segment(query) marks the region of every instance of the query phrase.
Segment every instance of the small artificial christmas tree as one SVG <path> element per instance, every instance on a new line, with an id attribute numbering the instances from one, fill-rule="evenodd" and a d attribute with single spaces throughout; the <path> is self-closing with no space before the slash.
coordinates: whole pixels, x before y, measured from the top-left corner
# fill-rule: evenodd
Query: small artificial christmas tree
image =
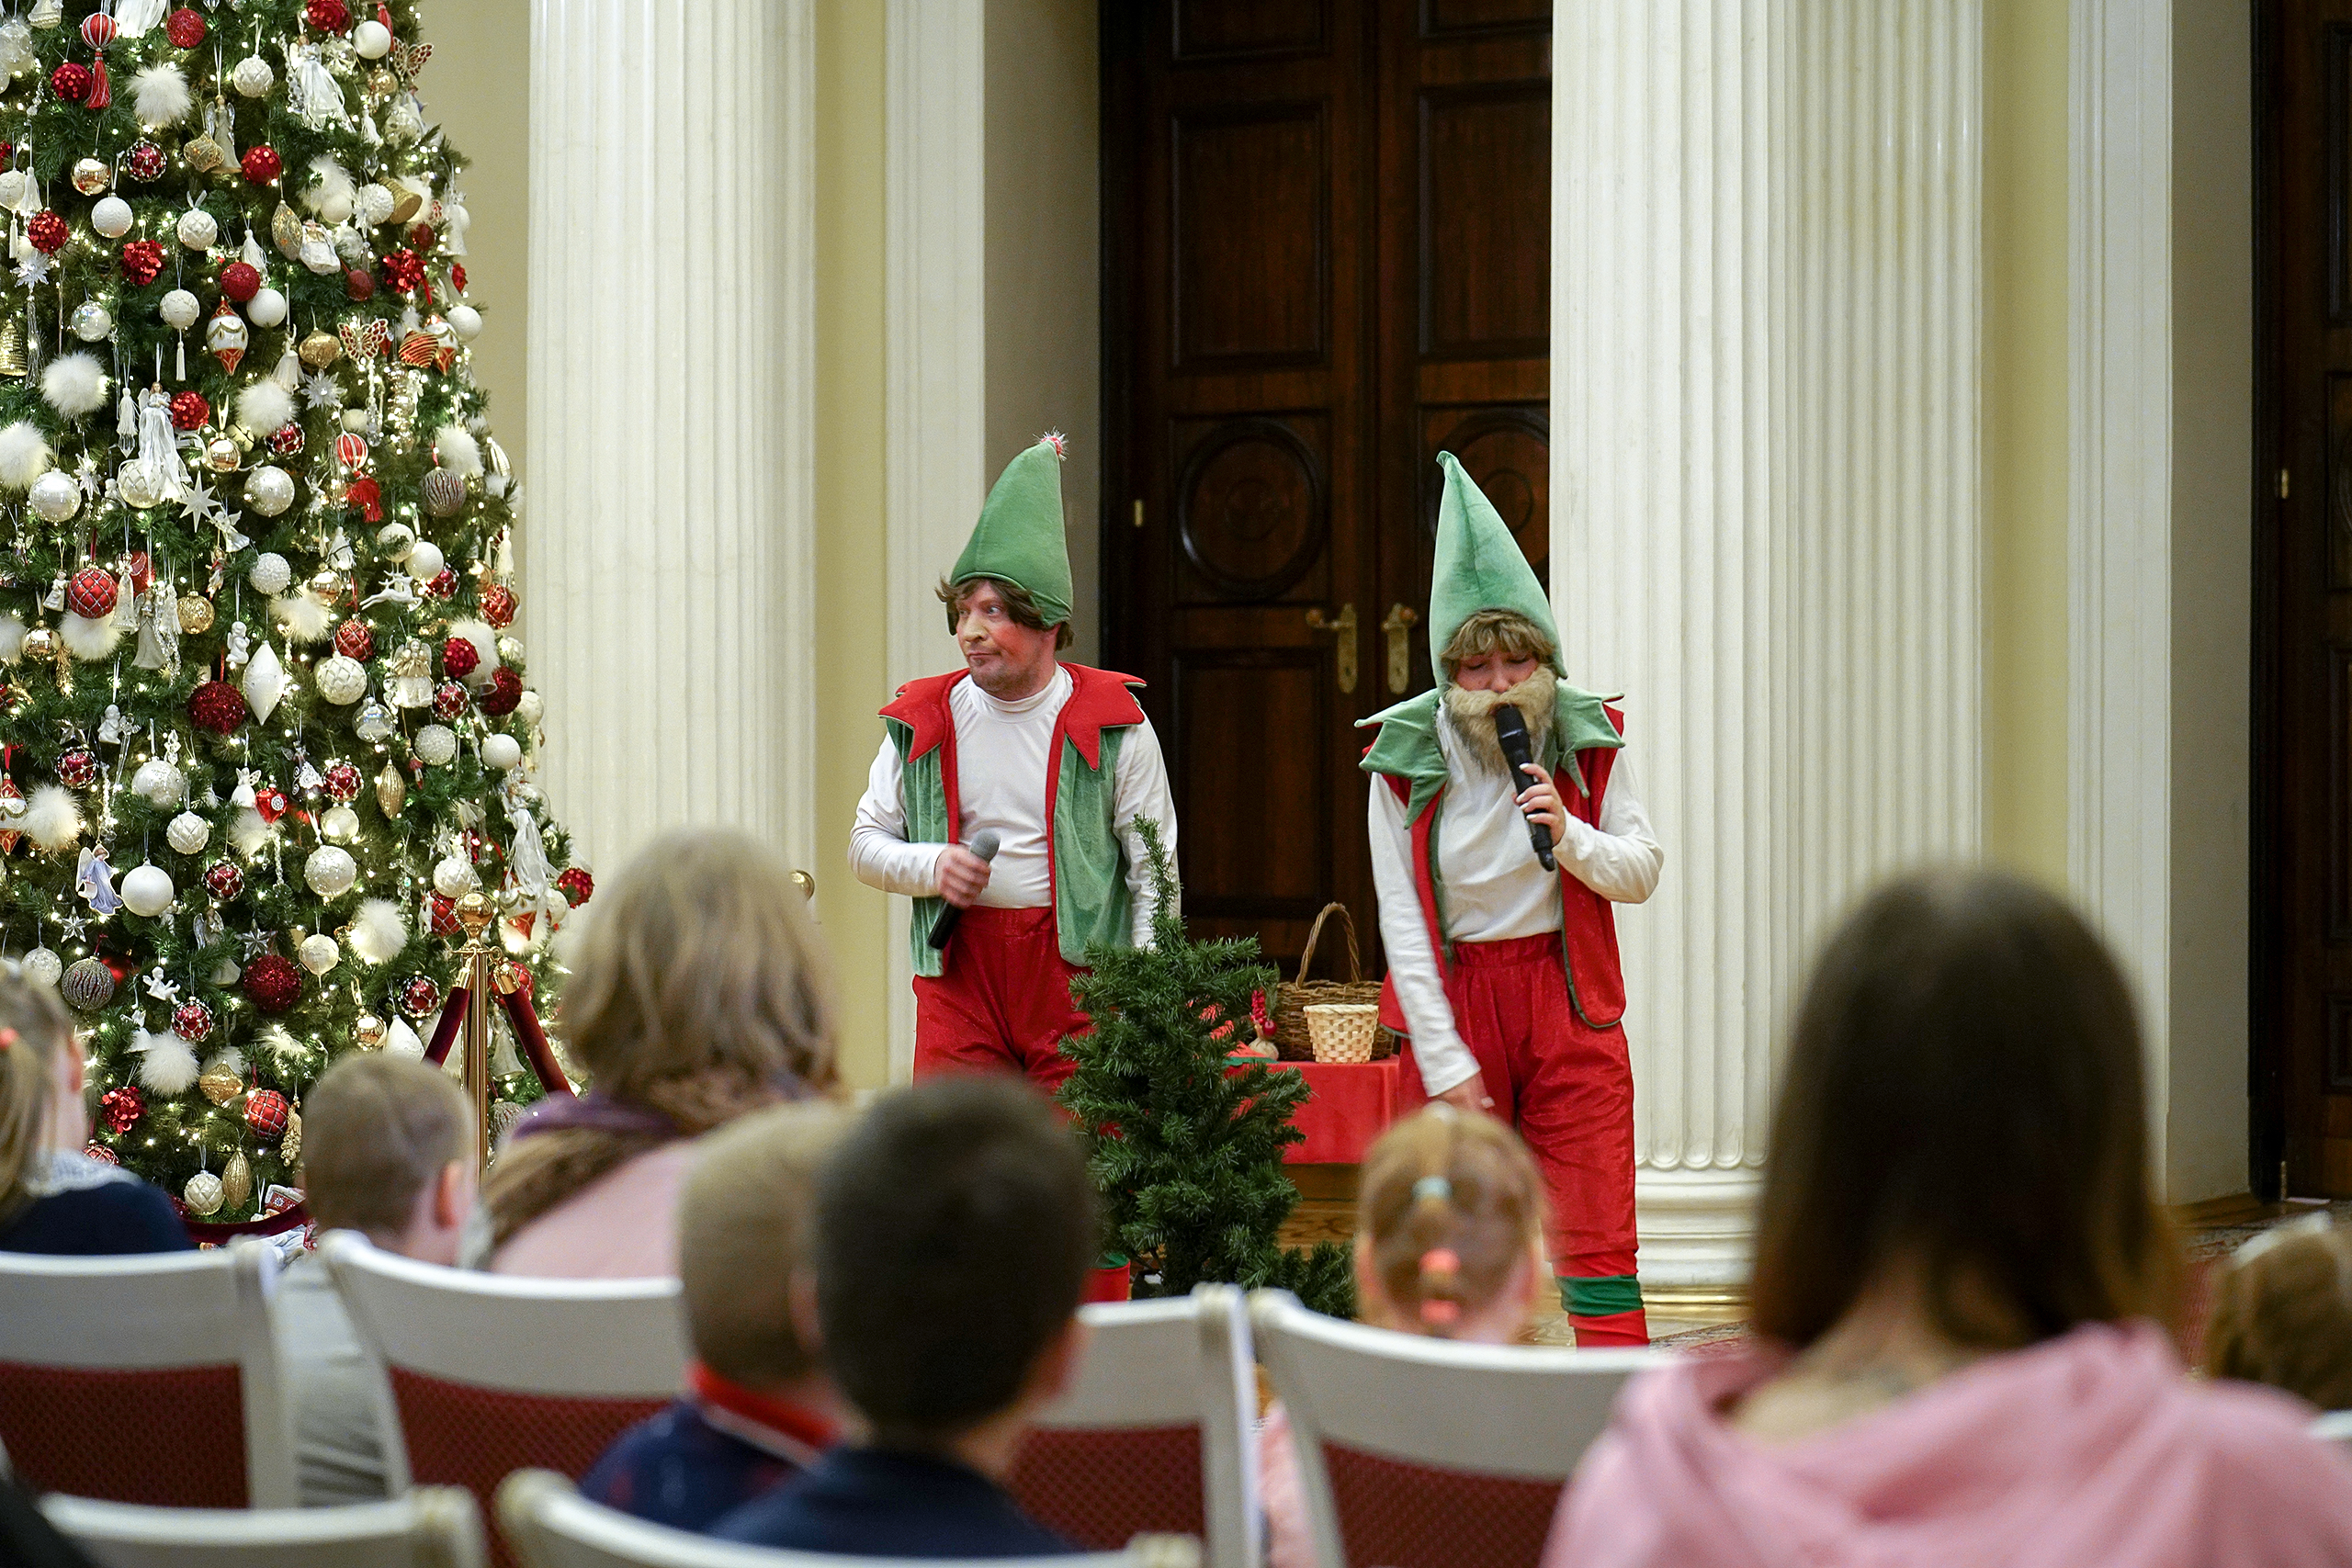
<path id="1" fill-rule="evenodd" d="M 1256 940 L 1193 941 L 1184 933 L 1176 873 L 1152 823 L 1141 821 L 1157 901 L 1152 948 L 1091 948 L 1090 971 L 1071 983 L 1076 1004 L 1092 1019 L 1092 1032 L 1066 1039 L 1061 1049 L 1079 1064 L 1058 1096 L 1080 1127 L 1105 1207 L 1109 1248 L 1130 1258 L 1150 1294 L 1181 1295 L 1204 1280 L 1293 1290 L 1310 1307 L 1337 1316 L 1353 1315 L 1354 1293 L 1350 1255 L 1336 1243 L 1320 1243 L 1311 1252 L 1282 1247 L 1277 1235 L 1298 1198 L 1282 1168 L 1282 1149 L 1303 1139 L 1289 1120 L 1308 1091 L 1301 1075 L 1227 1055 L 1257 997 L 1278 983 L 1274 970 L 1259 963 Z"/>
<path id="2" fill-rule="evenodd" d="M 300 1094 L 336 1055 L 359 1047 L 418 1054 L 456 976 L 454 899 L 479 886 L 494 897 L 507 947 L 537 988 L 548 927 L 590 889 L 527 779 L 540 702 L 524 684 L 506 542 L 515 499 L 468 360 L 481 318 L 466 295 L 462 160 L 424 119 L 415 85 L 428 56 L 413 0 L 260 0 L 166 12 L 164 0 L 38 0 L 0 23 L 0 201 L 15 276 L 0 304 L 0 525 L 14 536 L 0 566 L 0 669 L 7 679 L 0 793 L 0 945 L 34 982 L 58 985 L 86 1030 L 98 1115 L 92 1152 L 133 1168 L 217 1224 L 254 1219 L 271 1183 L 294 1180 Z M 537 1079 L 515 1069 L 495 1086 L 509 1102 L 537 1097 Z"/>

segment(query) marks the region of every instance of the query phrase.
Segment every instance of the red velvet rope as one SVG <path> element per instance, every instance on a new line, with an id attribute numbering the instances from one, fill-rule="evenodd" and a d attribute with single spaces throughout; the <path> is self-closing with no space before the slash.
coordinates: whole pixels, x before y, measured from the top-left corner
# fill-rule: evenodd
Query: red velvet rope
<path id="1" fill-rule="evenodd" d="M 570 1083 L 557 1064 L 536 1014 L 530 996 L 520 988 L 500 998 L 524 1053 L 546 1093 L 571 1094 Z M 450 992 L 424 1059 L 437 1066 L 444 1064 L 460 1032 L 469 998 L 467 987 L 455 987 Z"/>
<path id="2" fill-rule="evenodd" d="M 311 1222 L 305 1204 L 298 1204 L 281 1213 L 245 1222 L 218 1223 L 201 1221 L 185 1213 L 180 1216 L 186 1232 L 198 1244 L 218 1246 L 240 1236 L 269 1236 L 305 1227 Z"/>

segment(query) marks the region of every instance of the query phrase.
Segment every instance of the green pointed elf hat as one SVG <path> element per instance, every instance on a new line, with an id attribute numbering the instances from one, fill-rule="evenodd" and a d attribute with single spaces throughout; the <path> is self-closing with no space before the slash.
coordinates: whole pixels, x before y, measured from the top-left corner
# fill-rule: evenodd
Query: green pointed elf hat
<path id="1" fill-rule="evenodd" d="M 1548 596 L 1507 525 L 1451 452 L 1440 452 L 1438 461 L 1446 475 L 1437 529 L 1429 623 L 1432 660 L 1442 672 L 1442 655 L 1464 620 L 1482 609 L 1506 609 L 1524 615 L 1551 637 L 1555 649 L 1552 662 L 1555 674 L 1565 674 L 1558 651 L 1559 637 Z"/>
<path id="2" fill-rule="evenodd" d="M 1074 590 L 1066 543 L 1060 478 L 1067 439 L 1051 432 L 1011 460 L 989 494 L 970 536 L 949 576 L 952 586 L 985 577 L 1014 584 L 1028 593 L 1049 628 L 1070 620 Z M 952 605 L 946 614 L 952 634 L 956 619 Z"/>

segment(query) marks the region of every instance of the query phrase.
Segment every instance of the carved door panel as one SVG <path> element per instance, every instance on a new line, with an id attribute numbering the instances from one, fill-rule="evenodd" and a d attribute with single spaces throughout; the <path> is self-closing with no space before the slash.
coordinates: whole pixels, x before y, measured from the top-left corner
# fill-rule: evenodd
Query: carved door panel
<path id="1" fill-rule="evenodd" d="M 1442 444 L 1464 457 L 1542 565 L 1545 536 L 1544 409 L 1548 327 L 1548 0 L 1160 0 L 1103 7 L 1106 429 L 1104 642 L 1109 661 L 1149 682 L 1144 701 L 1166 743 L 1180 816 L 1188 914 L 1198 934 L 1255 934 L 1287 966 L 1325 900 L 1337 897 L 1355 911 L 1368 963 L 1378 964 L 1356 722 L 1430 682 L 1423 610 L 1437 492 L 1425 480 Z"/>

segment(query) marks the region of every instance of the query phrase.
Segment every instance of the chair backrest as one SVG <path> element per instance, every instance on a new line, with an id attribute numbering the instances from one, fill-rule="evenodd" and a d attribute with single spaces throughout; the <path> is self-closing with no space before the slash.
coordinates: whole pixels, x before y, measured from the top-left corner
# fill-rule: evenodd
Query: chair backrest
<path id="1" fill-rule="evenodd" d="M 2313 1438 L 2335 1444 L 2352 1453 L 2352 1410 L 2325 1413 L 2313 1420 L 2309 1429 Z"/>
<path id="2" fill-rule="evenodd" d="M 1017 1459 L 1009 1487 L 1032 1517 L 1085 1549 L 1115 1551 L 1139 1533 L 1204 1538 L 1212 1568 L 1255 1568 L 1261 1555 L 1262 1523 L 1253 1441 L 1256 1384 L 1246 1305 L 1240 1292 L 1229 1285 L 1203 1284 L 1190 1297 L 1089 1305 L 1080 1310 L 1090 1337 L 1072 1388 L 1038 1417 Z"/>
<path id="3" fill-rule="evenodd" d="M 290 1425 L 271 1337 L 268 1302 L 277 1272 L 275 1254 L 260 1244 L 242 1241 L 225 1249 L 190 1253 L 65 1258 L 0 1253 L 0 1434 L 17 1474 L 33 1490 L 162 1506 L 223 1508 L 292 1506 L 299 1502 Z"/>
<path id="4" fill-rule="evenodd" d="M 380 1413 L 388 1481 L 397 1493 L 413 1482 L 465 1486 L 488 1509 L 499 1482 L 514 1470 L 540 1467 L 578 1478 L 628 1427 L 665 1406 L 683 1386 L 688 1353 L 675 1279 L 581 1280 L 497 1276 L 419 1263 L 375 1248 L 356 1233 L 338 1232 L 326 1237 L 321 1247 L 358 1337 L 385 1369 L 391 1407 Z M 491 1531 L 493 1562 L 505 1562 L 503 1542 Z"/>
<path id="5" fill-rule="evenodd" d="M 848 1558 L 732 1544 L 647 1523 L 579 1497 L 569 1480 L 547 1472 L 526 1471 L 509 1477 L 497 1496 L 500 1523 L 526 1568 L 1197 1568 L 1198 1555 L 1170 1541 L 1138 1542 L 1133 1551 L 1030 1560 L 995 1559 L 974 1563 L 944 1559 L 917 1562 L 884 1558 Z"/>
<path id="6" fill-rule="evenodd" d="M 1527 1568 L 1538 1562 L 1563 1486 L 1589 1445 L 1600 1433 L 1620 1389 L 1634 1373 L 1670 1359 L 1662 1352 L 1485 1346 L 1413 1337 L 1308 1313 L 1289 1292 L 1260 1292 L 1250 1303 L 1258 1352 L 1288 1417 L 1318 1561 L 1325 1568 Z"/>
<path id="7" fill-rule="evenodd" d="M 480 1517 L 471 1495 L 456 1488 L 422 1488 L 398 1500 L 327 1508 L 234 1511 L 153 1507 L 51 1495 L 40 1504 L 47 1518 L 100 1568 L 478 1568 L 484 1557 Z"/>

